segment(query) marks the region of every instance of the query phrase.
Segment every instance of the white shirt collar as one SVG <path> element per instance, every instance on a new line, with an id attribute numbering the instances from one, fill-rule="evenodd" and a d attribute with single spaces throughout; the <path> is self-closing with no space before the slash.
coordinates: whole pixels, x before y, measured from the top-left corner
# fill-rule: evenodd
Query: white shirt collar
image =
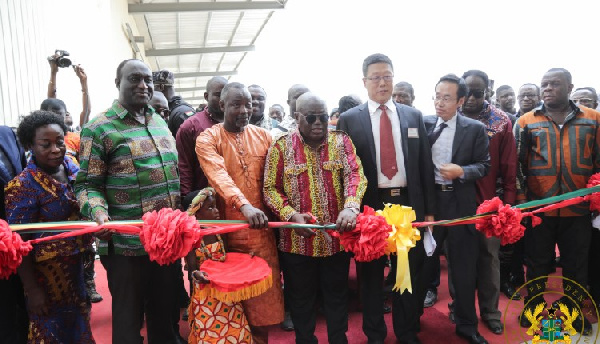
<path id="1" fill-rule="evenodd" d="M 370 99 L 367 101 L 369 112 L 372 116 L 374 114 L 381 104 L 378 103 Z M 389 110 L 395 112 L 396 107 L 392 99 L 391 98 L 384 104 L 388 109 Z"/>
<path id="2" fill-rule="evenodd" d="M 458 114 L 455 114 L 451 119 L 445 122 L 447 124 L 448 128 L 455 129 L 456 127 L 457 118 Z M 444 123 L 444 120 L 440 117 L 438 117 L 437 120 L 436 124 L 436 128 L 442 123 Z"/>

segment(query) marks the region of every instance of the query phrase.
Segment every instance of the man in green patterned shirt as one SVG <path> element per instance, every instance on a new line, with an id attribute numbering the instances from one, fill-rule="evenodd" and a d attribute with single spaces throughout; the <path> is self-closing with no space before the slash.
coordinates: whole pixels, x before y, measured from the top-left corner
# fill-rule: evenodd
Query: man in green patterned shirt
<path id="1" fill-rule="evenodd" d="M 82 215 L 101 224 L 109 220 L 139 220 L 145 212 L 156 210 L 179 207 L 179 181 L 175 143 L 164 120 L 148 105 L 153 93 L 152 71 L 141 60 L 124 60 L 118 67 L 115 81 L 120 96 L 111 107 L 88 123 L 81 132 L 80 162 L 81 168 L 77 176 L 75 188 Z M 146 312 L 148 339 L 150 343 L 178 343 L 178 334 L 173 330 L 171 313 L 175 303 L 173 288 L 173 265 L 162 266 L 150 261 L 137 236 L 117 234 L 105 229 L 97 234 L 100 239 L 99 251 L 102 263 L 106 269 L 109 286 L 112 297 L 112 343 L 141 343 L 142 311 Z"/>

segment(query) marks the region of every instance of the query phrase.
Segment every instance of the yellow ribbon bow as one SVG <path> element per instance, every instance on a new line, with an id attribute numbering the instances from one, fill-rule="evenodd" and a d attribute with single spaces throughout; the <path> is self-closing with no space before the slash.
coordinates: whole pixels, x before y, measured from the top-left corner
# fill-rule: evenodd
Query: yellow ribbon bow
<path id="1" fill-rule="evenodd" d="M 407 290 L 412 294 L 412 288 L 408 255 L 409 250 L 415 246 L 417 241 L 421 239 L 420 232 L 418 229 L 412 227 L 412 222 L 416 220 L 416 215 L 414 210 L 410 207 L 394 204 L 385 204 L 384 210 L 378 210 L 377 214 L 383 216 L 392 227 L 388 241 L 387 253 L 396 253 L 397 257 L 397 261 L 396 282 L 392 290 L 402 293 Z"/>

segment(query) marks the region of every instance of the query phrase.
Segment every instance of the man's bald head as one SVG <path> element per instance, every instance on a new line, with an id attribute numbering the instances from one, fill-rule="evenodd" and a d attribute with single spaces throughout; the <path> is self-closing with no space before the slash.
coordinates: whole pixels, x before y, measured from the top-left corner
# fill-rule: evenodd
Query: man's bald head
<path id="1" fill-rule="evenodd" d="M 207 108 L 209 113 L 215 118 L 219 120 L 223 119 L 224 114 L 221 109 L 219 104 L 221 97 L 221 92 L 225 85 L 229 82 L 223 77 L 219 76 L 215 76 L 208 81 L 206 87 L 206 91 L 204 94 L 204 98 L 207 102 Z"/>
<path id="2" fill-rule="evenodd" d="M 228 83 L 227 79 L 221 76 L 216 76 L 212 78 L 207 82 L 206 87 L 207 91 L 209 91 L 215 87 L 217 87 L 220 89 L 222 89 L 224 85 Z"/>
<path id="3" fill-rule="evenodd" d="M 296 111 L 304 113 L 306 110 L 314 104 L 318 104 L 325 105 L 325 101 L 315 94 L 311 92 L 305 92 L 307 93 L 303 93 L 300 97 L 299 96 L 296 102 Z"/>
<path id="4" fill-rule="evenodd" d="M 288 91 L 288 95 L 287 104 L 289 105 L 290 109 L 290 113 L 293 117 L 294 112 L 296 112 L 296 102 L 299 97 L 303 94 L 310 91 L 305 85 L 300 84 L 296 84 L 292 86 L 291 86 Z"/>
<path id="5" fill-rule="evenodd" d="M 323 140 L 327 133 L 328 117 L 327 109 L 324 100 L 312 93 L 306 92 L 297 99 L 297 112 L 294 114 L 299 131 L 307 144 L 313 147 L 318 146 Z"/>

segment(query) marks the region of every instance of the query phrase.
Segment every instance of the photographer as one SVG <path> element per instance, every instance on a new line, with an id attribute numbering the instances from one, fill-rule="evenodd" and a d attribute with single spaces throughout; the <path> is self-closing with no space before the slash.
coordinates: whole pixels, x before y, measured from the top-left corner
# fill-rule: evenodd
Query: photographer
<path id="1" fill-rule="evenodd" d="M 162 70 L 157 72 L 153 72 L 154 91 L 157 91 L 162 93 L 168 101 L 170 113 L 168 120 L 168 127 L 174 137 L 176 137 L 176 133 L 183 122 L 196 113 L 196 110 L 190 105 L 183 100 L 181 96 L 175 94 L 174 83 L 174 77 L 173 73 L 166 70 Z"/>
<path id="2" fill-rule="evenodd" d="M 64 56 L 69 56 L 68 52 L 61 50 L 56 50 L 54 55 L 48 57 L 48 60 L 51 70 L 50 80 L 48 85 L 47 98 L 57 98 L 56 76 L 60 68 L 65 68 L 72 66 L 76 74 L 80 81 L 82 94 L 82 111 L 80 115 L 79 127 L 81 127 L 88 122 L 91 109 L 90 101 L 88 91 L 87 76 L 83 68 L 79 65 L 72 65 L 72 61 Z M 65 118 L 65 123 L 71 132 L 72 130 L 73 120 L 70 114 L 66 111 Z"/>
<path id="3" fill-rule="evenodd" d="M 79 166 L 79 162 L 80 136 L 79 132 L 73 132 L 73 118 L 67 110 L 66 104 L 61 100 L 56 98 L 57 90 L 56 76 L 60 68 L 66 68 L 72 66 L 81 84 L 83 108 L 80 117 L 79 128 L 88 122 L 91 110 L 88 92 L 87 76 L 83 68 L 79 65 L 72 65 L 72 61 L 64 56 L 69 56 L 69 53 L 63 50 L 56 50 L 54 55 L 48 57 L 51 73 L 50 80 L 48 86 L 47 99 L 42 102 L 40 109 L 52 112 L 64 118 L 64 122 L 68 129 L 64 137 L 65 144 L 67 149 L 66 153 L 77 166 Z M 96 303 L 102 301 L 103 297 L 97 292 L 94 278 L 95 274 L 94 266 L 96 253 L 94 248 L 91 243 L 85 247 L 83 254 L 84 274 L 84 280 L 87 294 L 91 302 Z"/>

